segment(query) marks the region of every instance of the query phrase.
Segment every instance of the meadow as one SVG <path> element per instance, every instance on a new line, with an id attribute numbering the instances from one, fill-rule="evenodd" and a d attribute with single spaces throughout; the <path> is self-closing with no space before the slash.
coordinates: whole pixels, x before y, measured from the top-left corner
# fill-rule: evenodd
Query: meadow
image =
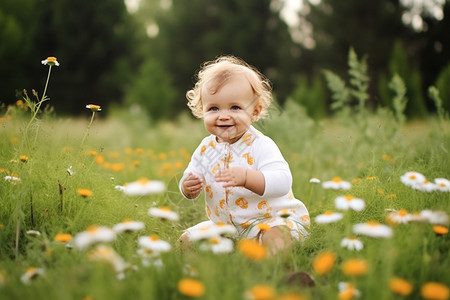
<path id="1" fill-rule="evenodd" d="M 22 101 L 3 110 L 0 126 L 0 299 L 7 299 L 350 299 L 449 299 L 450 265 L 448 229 L 450 161 L 450 128 L 448 119 L 434 117 L 424 120 L 399 123 L 391 112 L 386 110 L 341 113 L 332 118 L 319 121 L 312 120 L 299 105 L 289 102 L 281 109 L 274 108 L 268 118 L 255 126 L 276 141 L 289 164 L 294 177 L 293 192 L 309 209 L 311 219 L 310 236 L 291 250 L 270 257 L 257 245 L 245 245 L 233 240 L 232 248 L 213 248 L 219 244 L 219 237 L 200 241 L 187 249 L 177 240 L 184 229 L 205 219 L 203 193 L 197 201 L 184 200 L 178 189 L 178 183 L 193 151 L 206 132 L 201 121 L 184 114 L 173 120 L 153 123 L 142 114 L 134 115 L 127 111 L 87 108 L 85 118 L 62 118 L 50 111 L 39 112 L 34 119 Z M 126 189 L 135 184 L 149 187 L 145 191 Z M 314 282 L 306 281 L 301 272 L 305 272 L 314 278 Z M 429 181 L 414 182 L 421 174 Z"/>

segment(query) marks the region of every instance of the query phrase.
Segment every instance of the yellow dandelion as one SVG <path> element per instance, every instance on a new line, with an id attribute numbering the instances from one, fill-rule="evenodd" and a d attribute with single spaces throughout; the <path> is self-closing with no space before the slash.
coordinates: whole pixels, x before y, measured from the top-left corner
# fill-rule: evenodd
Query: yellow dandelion
<path id="1" fill-rule="evenodd" d="M 96 160 L 97 164 L 101 165 L 104 164 L 105 161 L 104 156 L 100 155 L 99 154 L 96 158 Z"/>
<path id="2" fill-rule="evenodd" d="M 449 234 L 448 233 L 448 228 L 440 225 L 435 225 L 434 227 L 433 225 L 433 230 L 436 234 L 441 235 Z"/>
<path id="3" fill-rule="evenodd" d="M 194 298 L 201 297 L 205 292 L 205 288 L 204 284 L 200 281 L 192 278 L 183 278 L 185 279 L 181 279 L 178 283 L 178 289 L 181 294 L 189 297 Z"/>
<path id="4" fill-rule="evenodd" d="M 333 252 L 329 251 L 320 254 L 315 258 L 312 264 L 312 267 L 315 272 L 320 275 L 323 275 L 331 271 L 334 266 L 336 260 L 336 256 Z"/>
<path id="5" fill-rule="evenodd" d="M 87 154 L 91 156 L 97 156 L 98 155 L 97 151 L 93 150 L 90 150 L 90 152 L 89 150 Z"/>
<path id="6" fill-rule="evenodd" d="M 433 300 L 445 300 L 449 298 L 449 293 L 450 295 L 449 289 L 446 285 L 436 282 L 428 282 L 423 285 L 421 289 L 421 294 L 423 298 Z"/>
<path id="7" fill-rule="evenodd" d="M 256 300 L 270 300 L 274 299 L 276 292 L 274 288 L 270 286 L 264 285 L 258 285 L 253 287 L 246 292 L 246 297 L 247 299 Z"/>
<path id="8" fill-rule="evenodd" d="M 93 104 L 89 104 L 85 106 L 87 107 L 86 108 L 91 110 L 93 112 L 101 111 L 101 107 L 98 105 Z"/>
<path id="9" fill-rule="evenodd" d="M 341 269 L 343 273 L 347 275 L 358 276 L 367 273 L 368 267 L 368 265 L 366 261 L 362 259 L 350 259 L 342 263 Z"/>
<path id="10" fill-rule="evenodd" d="M 57 234 L 54 238 L 54 240 L 62 243 L 66 243 L 70 241 L 71 239 L 72 241 L 72 235 L 65 233 L 61 233 Z"/>
<path id="11" fill-rule="evenodd" d="M 413 289 L 413 285 L 408 281 L 404 279 L 395 277 L 391 279 L 390 278 L 389 286 L 392 292 L 393 292 L 400 295 L 405 296 L 409 295 L 412 291 Z"/>
<path id="12" fill-rule="evenodd" d="M 88 189 L 78 189 L 77 192 L 80 196 L 85 197 L 85 198 L 88 197 L 92 196 L 92 191 Z"/>
<path id="13" fill-rule="evenodd" d="M 237 246 L 241 253 L 248 257 L 249 258 L 255 260 L 261 260 L 265 259 L 267 255 L 267 251 L 265 247 L 257 242 L 257 241 L 250 239 L 246 239 L 239 241 L 239 242 Z"/>
<path id="14" fill-rule="evenodd" d="M 259 223 L 261 224 L 257 224 L 257 228 L 261 231 L 267 231 L 271 229 L 271 228 L 268 224 L 264 223 Z"/>
<path id="15" fill-rule="evenodd" d="M 29 159 L 28 156 L 24 155 L 20 155 L 19 158 L 22 162 L 28 162 Z"/>

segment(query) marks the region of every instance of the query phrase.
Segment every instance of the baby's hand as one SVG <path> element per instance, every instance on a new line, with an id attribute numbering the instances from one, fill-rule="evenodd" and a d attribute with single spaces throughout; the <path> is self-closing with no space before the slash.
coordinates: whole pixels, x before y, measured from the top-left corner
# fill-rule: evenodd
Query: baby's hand
<path id="1" fill-rule="evenodd" d="M 198 176 L 192 173 L 189 173 L 189 174 L 184 181 L 183 180 L 182 187 L 183 193 L 187 198 L 192 199 L 196 198 L 200 193 L 203 187 L 203 179 Z"/>
<path id="2" fill-rule="evenodd" d="M 223 182 L 223 187 L 225 188 L 234 186 L 238 186 L 245 187 L 247 174 L 247 169 L 236 167 L 232 168 L 220 171 L 215 177 L 216 181 L 219 182 Z"/>

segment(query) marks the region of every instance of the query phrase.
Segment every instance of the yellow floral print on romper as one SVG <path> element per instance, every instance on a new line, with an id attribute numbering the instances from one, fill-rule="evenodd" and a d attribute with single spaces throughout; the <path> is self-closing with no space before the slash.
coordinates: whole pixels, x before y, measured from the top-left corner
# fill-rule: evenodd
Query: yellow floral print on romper
<path id="1" fill-rule="evenodd" d="M 235 203 L 236 205 L 243 209 L 247 209 L 248 207 L 248 202 L 245 198 L 241 197 L 239 198 L 235 201 Z"/>

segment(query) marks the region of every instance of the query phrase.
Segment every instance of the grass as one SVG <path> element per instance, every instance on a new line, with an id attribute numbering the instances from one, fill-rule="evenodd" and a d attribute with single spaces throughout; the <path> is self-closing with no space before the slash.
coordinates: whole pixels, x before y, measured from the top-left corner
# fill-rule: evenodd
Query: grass
<path id="1" fill-rule="evenodd" d="M 413 285 L 413 291 L 405 299 L 421 299 L 421 287 L 428 282 L 439 282 L 448 288 L 450 278 L 449 235 L 436 235 L 428 222 L 415 222 L 392 226 L 394 236 L 385 240 L 360 236 L 365 248 L 359 253 L 339 247 L 341 239 L 350 235 L 352 224 L 375 220 L 385 224 L 386 208 L 403 209 L 411 213 L 427 209 L 450 212 L 449 193 L 436 191 L 427 193 L 412 189 L 400 183 L 400 176 L 409 171 L 418 171 L 431 180 L 438 177 L 449 178 L 450 131 L 448 122 L 432 118 L 421 121 L 411 121 L 402 126 L 396 123 L 391 113 L 383 111 L 361 115 L 342 115 L 318 122 L 311 120 L 296 104 L 288 103 L 283 111 L 273 111 L 270 117 L 256 126 L 276 141 L 289 164 L 294 178 L 293 192 L 309 209 L 312 222 L 310 237 L 287 253 L 260 261 L 253 261 L 237 251 L 220 255 L 201 251 L 195 247 L 187 252 L 179 246 L 178 238 L 184 229 L 205 219 L 203 201 L 184 201 L 178 190 L 178 180 L 189 161 L 189 156 L 206 133 L 201 122 L 184 115 L 175 120 L 153 124 L 145 118 L 116 113 L 106 117 L 99 111 L 88 132 L 89 116 L 84 119 L 61 119 L 56 116 L 43 115 L 27 129 L 28 113 L 19 107 L 10 108 L 0 124 L 0 198 L 0 293 L 4 299 L 184 299 L 176 287 L 180 279 L 193 276 L 204 284 L 205 292 L 201 299 L 242 299 L 247 291 L 256 285 L 269 285 L 278 296 L 292 290 L 306 299 L 333 299 L 338 297 L 338 282 L 352 282 L 365 299 L 397 299 L 401 297 L 389 290 L 389 280 L 394 277 L 404 278 Z M 144 222 L 146 228 L 139 232 L 118 235 L 117 239 L 108 245 L 133 266 L 120 281 L 109 264 L 89 260 L 89 250 L 68 249 L 65 244 L 53 240 L 57 233 L 68 233 L 74 236 L 94 224 L 111 227 L 127 218 Z M 162 254 L 163 267 L 145 267 L 136 252 L 138 236 L 155 234 L 172 245 L 172 251 Z M 328 210 L 335 210 L 334 199 L 345 193 L 364 199 L 367 207 L 361 212 L 344 212 L 344 220 L 332 224 L 316 224 L 314 217 Z M 164 193 L 137 197 L 127 196 L 113 187 L 142 178 L 165 181 L 168 190 Z M 311 267 L 315 258 L 325 250 L 336 254 L 336 262 L 328 273 L 319 276 Z M 313 176 L 325 181 L 337 176 L 354 183 L 350 191 L 327 190 L 309 181 Z M 363 276 L 343 275 L 340 266 L 351 257 L 367 260 L 369 268 Z M 148 208 L 166 205 L 181 216 L 178 222 L 163 221 L 147 215 Z M 299 283 L 287 284 L 287 278 L 294 271 L 305 271 L 315 277 L 316 287 L 302 287 Z M 30 266 L 44 269 L 45 273 L 28 284 L 21 282 L 20 278 Z M 92 196 L 84 198 L 77 194 L 79 187 L 92 190 Z M 16 183 L 3 180 L 5 176 L 17 173 L 21 181 Z M 35 229 L 42 234 L 36 237 L 26 233 Z M 186 274 L 186 265 L 196 270 L 195 274 Z M 20 160 L 21 154 L 29 159 L 25 162 Z M 66 170 L 71 167 L 72 175 Z"/>

